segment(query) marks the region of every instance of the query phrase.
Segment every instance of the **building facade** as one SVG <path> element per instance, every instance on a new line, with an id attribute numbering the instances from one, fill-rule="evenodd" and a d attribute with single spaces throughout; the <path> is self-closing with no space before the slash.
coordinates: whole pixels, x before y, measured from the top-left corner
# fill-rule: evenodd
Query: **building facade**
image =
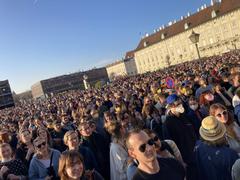
<path id="1" fill-rule="evenodd" d="M 13 97 L 10 86 L 8 80 L 4 80 L 6 81 L 0 81 L 0 109 L 2 109 L 14 106 L 15 105 Z"/>
<path id="2" fill-rule="evenodd" d="M 60 76 L 40 81 L 35 84 L 31 87 L 32 93 L 33 98 L 36 98 L 34 99 L 47 96 L 45 95 L 55 94 L 70 90 L 84 89 L 83 77 L 85 74 L 88 78 L 87 80 L 90 86 L 91 87 L 95 87 L 95 85 L 101 83 L 102 85 L 106 83 L 107 83 L 108 79 L 106 68 L 97 68 L 88 71 L 82 72 L 72 73 L 72 74 Z"/>
<path id="3" fill-rule="evenodd" d="M 181 21 L 171 21 L 167 27 L 163 26 L 156 30 L 154 34 L 146 35 L 140 42 L 135 50 L 135 61 L 138 73 L 144 73 L 149 71 L 153 71 L 172 65 L 196 59 L 198 59 L 198 55 L 196 46 L 189 38 L 193 31 L 199 34 L 199 42 L 197 43 L 200 56 L 205 57 L 216 55 L 240 48 L 240 0 L 223 0 L 220 2 L 216 2 L 207 7 L 206 5 L 202 6 L 197 13 L 190 15 L 190 13 L 185 17 L 181 17 Z"/>
<path id="4" fill-rule="evenodd" d="M 129 75 L 127 76 L 136 75 L 137 73 L 137 69 L 134 57 L 134 51 L 130 51 L 128 52 L 127 52 L 123 60 L 117 61 L 114 63 L 107 65 L 106 67 L 108 75 L 110 81 L 111 81 L 115 80 L 113 79 L 119 76 L 124 76 Z"/>

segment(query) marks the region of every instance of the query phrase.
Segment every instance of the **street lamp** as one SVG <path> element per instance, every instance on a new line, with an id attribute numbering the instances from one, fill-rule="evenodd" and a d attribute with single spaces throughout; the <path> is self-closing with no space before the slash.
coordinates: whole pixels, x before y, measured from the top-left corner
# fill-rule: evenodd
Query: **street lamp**
<path id="1" fill-rule="evenodd" d="M 85 89 L 86 91 L 88 88 L 88 82 L 87 81 L 88 77 L 85 73 L 83 76 L 83 81 Z"/>
<path id="2" fill-rule="evenodd" d="M 189 38 L 191 41 L 191 42 L 195 44 L 198 56 L 199 60 L 200 59 L 200 55 L 198 45 L 200 34 L 196 33 L 193 31 L 192 32 L 192 33 L 189 37 Z"/>

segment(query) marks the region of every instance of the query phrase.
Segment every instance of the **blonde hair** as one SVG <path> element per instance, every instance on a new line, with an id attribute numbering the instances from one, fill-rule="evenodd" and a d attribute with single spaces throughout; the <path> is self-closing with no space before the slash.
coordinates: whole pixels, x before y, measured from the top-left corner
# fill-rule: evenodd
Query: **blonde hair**
<path id="1" fill-rule="evenodd" d="M 63 139 L 65 145 L 67 145 L 68 137 L 73 134 L 77 134 L 77 132 L 73 130 L 70 130 L 66 132 Z"/>

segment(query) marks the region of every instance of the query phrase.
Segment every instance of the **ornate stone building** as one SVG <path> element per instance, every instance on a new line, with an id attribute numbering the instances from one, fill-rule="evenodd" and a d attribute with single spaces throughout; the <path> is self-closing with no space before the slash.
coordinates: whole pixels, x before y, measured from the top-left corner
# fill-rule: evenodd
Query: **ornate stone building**
<path id="1" fill-rule="evenodd" d="M 147 35 L 143 38 L 141 40 L 134 52 L 135 60 L 138 73 L 144 73 L 150 71 L 154 71 L 164 67 L 199 58 L 198 51 L 201 57 L 205 57 L 224 53 L 240 47 L 240 0 L 222 0 L 221 2 L 212 1 L 211 6 L 203 5 L 196 13 L 191 15 L 189 12 L 186 17 L 181 17 L 180 21 L 169 22 L 168 26 L 163 26 L 158 29 L 151 35 Z M 199 35 L 199 41 L 194 44 L 189 38 L 193 32 Z"/>

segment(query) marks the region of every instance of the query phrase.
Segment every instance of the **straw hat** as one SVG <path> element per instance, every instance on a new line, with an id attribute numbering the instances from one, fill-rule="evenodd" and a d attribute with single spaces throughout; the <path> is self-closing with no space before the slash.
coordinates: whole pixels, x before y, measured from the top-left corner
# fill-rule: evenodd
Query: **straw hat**
<path id="1" fill-rule="evenodd" d="M 202 138 L 207 141 L 215 141 L 220 139 L 223 138 L 226 132 L 226 129 L 224 125 L 220 122 L 213 116 L 208 116 L 202 120 L 201 126 L 199 130 L 199 132 Z"/>

